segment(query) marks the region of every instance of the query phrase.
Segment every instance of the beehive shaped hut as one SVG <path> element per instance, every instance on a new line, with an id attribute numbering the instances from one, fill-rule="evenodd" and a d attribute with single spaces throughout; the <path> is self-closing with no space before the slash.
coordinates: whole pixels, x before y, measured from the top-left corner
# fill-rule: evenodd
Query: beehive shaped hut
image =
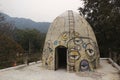
<path id="1" fill-rule="evenodd" d="M 48 69 L 55 70 L 59 69 L 60 68 L 64 68 L 68 71 L 92 71 L 96 68 L 98 67 L 99 63 L 99 51 L 95 36 L 93 31 L 91 27 L 88 23 L 83 17 L 76 13 L 70 10 L 69 10 L 64 13 L 56 18 L 51 25 L 48 31 L 46 38 L 44 47 L 42 61 L 43 59 L 43 66 Z"/>

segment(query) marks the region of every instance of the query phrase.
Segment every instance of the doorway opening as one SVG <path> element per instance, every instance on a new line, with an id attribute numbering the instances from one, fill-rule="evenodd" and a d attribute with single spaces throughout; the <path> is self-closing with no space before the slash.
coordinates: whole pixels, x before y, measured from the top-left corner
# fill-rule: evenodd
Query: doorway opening
<path id="1" fill-rule="evenodd" d="M 57 48 L 56 46 L 55 53 L 55 70 L 62 68 L 62 69 L 66 69 L 67 65 L 67 48 L 63 46 L 58 46 Z"/>

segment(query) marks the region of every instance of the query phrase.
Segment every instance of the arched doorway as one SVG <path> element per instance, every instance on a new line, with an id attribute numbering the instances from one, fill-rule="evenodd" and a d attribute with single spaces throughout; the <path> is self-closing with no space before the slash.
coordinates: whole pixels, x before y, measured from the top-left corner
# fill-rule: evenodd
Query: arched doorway
<path id="1" fill-rule="evenodd" d="M 67 65 L 67 48 L 63 46 L 59 46 L 55 48 L 55 70 L 60 69 L 58 68 L 62 68 L 66 69 Z"/>

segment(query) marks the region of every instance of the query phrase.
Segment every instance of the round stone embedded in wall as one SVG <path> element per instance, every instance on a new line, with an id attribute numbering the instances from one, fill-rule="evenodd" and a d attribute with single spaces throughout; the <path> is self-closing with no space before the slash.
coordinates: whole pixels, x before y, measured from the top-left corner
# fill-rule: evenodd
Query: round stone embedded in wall
<path id="1" fill-rule="evenodd" d="M 56 39 L 54 42 L 54 45 L 58 45 L 58 41 Z"/>
<path id="2" fill-rule="evenodd" d="M 82 46 L 85 50 L 87 46 L 86 43 L 83 43 Z"/>

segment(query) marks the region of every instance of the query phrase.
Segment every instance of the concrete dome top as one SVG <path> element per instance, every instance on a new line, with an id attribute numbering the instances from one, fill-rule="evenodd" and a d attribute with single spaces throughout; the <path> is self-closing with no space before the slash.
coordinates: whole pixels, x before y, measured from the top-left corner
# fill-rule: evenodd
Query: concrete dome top
<path id="1" fill-rule="evenodd" d="M 54 41 L 55 39 L 59 39 L 62 34 L 63 36 L 62 35 L 63 40 L 67 40 L 69 37 L 69 39 L 75 37 L 75 36 L 88 37 L 88 36 L 94 40 L 95 41 L 96 41 L 93 30 L 92 29 L 89 24 L 84 18 L 84 17 L 81 16 L 77 13 L 70 10 L 69 10 L 65 12 L 64 13 L 57 17 L 56 18 L 52 23 L 48 31 L 46 39 L 48 39 Z M 51 37 L 48 37 L 49 36 Z"/>

